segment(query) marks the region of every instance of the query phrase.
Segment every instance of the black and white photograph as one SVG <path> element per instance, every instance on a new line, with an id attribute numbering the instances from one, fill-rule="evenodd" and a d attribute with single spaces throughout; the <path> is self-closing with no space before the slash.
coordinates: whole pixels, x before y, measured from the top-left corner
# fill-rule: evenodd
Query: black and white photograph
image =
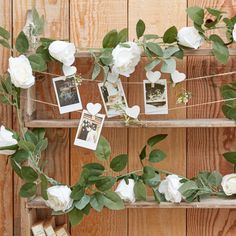
<path id="1" fill-rule="evenodd" d="M 143 83 L 144 85 L 144 100 L 145 110 L 145 114 L 168 114 L 168 104 L 167 87 L 167 83 L 165 79 L 162 79 L 157 82 L 152 84 L 150 81 L 146 80 L 145 79 Z"/>
<path id="2" fill-rule="evenodd" d="M 108 118 L 114 117 L 117 116 L 122 115 L 122 110 L 124 110 L 127 106 L 127 102 L 126 98 L 122 84 L 120 80 L 116 80 L 118 81 L 113 83 L 107 81 L 104 85 L 104 83 L 100 83 L 98 84 L 100 93 L 102 98 L 103 102 L 106 112 Z M 117 107 L 121 108 L 122 109 L 117 109 Z"/>
<path id="3" fill-rule="evenodd" d="M 79 125 L 74 143 L 74 145 L 75 145 L 93 150 L 96 150 L 99 139 L 103 125 L 105 117 L 105 115 L 101 114 L 97 114 L 96 116 L 92 116 L 88 111 L 84 110 L 81 117 Z"/>
<path id="4" fill-rule="evenodd" d="M 79 91 L 75 83 L 74 78 L 59 77 L 53 79 L 54 88 L 57 99 L 57 101 L 59 108 L 60 114 L 62 114 L 75 111 L 80 110 L 82 109 L 82 105 L 80 96 Z"/>

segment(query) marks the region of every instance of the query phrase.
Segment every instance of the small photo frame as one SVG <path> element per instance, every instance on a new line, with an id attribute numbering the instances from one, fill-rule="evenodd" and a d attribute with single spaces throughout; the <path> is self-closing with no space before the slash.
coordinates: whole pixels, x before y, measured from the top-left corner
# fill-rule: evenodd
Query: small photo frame
<path id="1" fill-rule="evenodd" d="M 105 115 L 101 114 L 97 114 L 97 115 L 93 117 L 88 111 L 84 110 L 83 110 L 76 136 L 74 143 L 74 145 L 75 145 L 89 149 L 94 150 L 96 150 L 99 139 L 103 125 L 105 119 Z"/>
<path id="2" fill-rule="evenodd" d="M 122 84 L 120 79 L 113 83 L 106 81 L 108 82 L 98 84 L 99 89 L 102 99 L 106 112 L 108 118 L 112 118 L 113 117 L 122 115 L 122 111 L 115 108 L 115 105 L 119 105 L 122 109 L 126 109 L 124 108 L 128 107 L 126 98 Z"/>
<path id="3" fill-rule="evenodd" d="M 80 110 L 82 109 L 82 105 L 80 96 L 78 88 L 76 85 L 73 77 L 68 78 L 64 76 L 61 77 L 55 78 L 54 77 L 53 82 L 54 88 L 59 108 L 60 114 L 62 114 L 75 111 Z"/>
<path id="4" fill-rule="evenodd" d="M 167 87 L 167 83 L 165 79 L 162 79 L 152 84 L 149 80 L 145 80 L 143 81 L 144 89 L 144 100 L 145 110 L 145 114 L 168 114 L 168 104 Z"/>

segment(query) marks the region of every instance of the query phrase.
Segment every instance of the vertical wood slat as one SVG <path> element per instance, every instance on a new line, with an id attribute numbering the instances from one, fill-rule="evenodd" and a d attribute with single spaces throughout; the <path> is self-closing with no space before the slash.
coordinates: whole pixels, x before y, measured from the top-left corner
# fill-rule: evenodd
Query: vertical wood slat
<path id="1" fill-rule="evenodd" d="M 236 144 L 235 137 L 235 128 L 218 128 L 204 129 L 201 128 L 197 129 L 187 129 L 187 138 L 188 142 L 187 149 L 187 160 L 188 158 L 187 173 L 188 177 L 191 177 L 195 175 L 201 170 L 217 170 L 224 174 L 228 174 L 233 172 L 231 165 L 224 160 L 222 154 L 227 151 L 233 150 Z M 236 211 L 232 209 L 203 209 L 199 210 L 193 209 L 189 209 L 187 212 L 187 235 L 195 236 L 228 235 L 236 235 L 236 230 L 235 223 Z M 214 79 L 189 82 L 187 84 L 187 89 L 193 92 L 193 98 L 190 104 L 220 99 L 221 97 L 219 89 L 221 85 L 236 79 L 236 76 L 225 76 Z M 235 70 L 235 58 L 231 57 L 229 62 L 225 66 L 219 65 L 213 57 L 203 57 L 199 58 L 195 57 L 188 57 L 188 77 L 226 72 Z M 235 1 L 228 1 L 214 0 L 210 1 L 200 0 L 188 0 L 188 5 L 193 6 L 197 5 L 203 7 L 213 7 L 225 10 L 232 16 L 236 14 L 236 6 L 232 3 Z M 199 108 L 189 109 L 187 111 L 188 118 L 219 117 L 223 117 L 221 110 L 221 104 L 217 104 Z M 221 33 L 219 30 L 217 33 Z"/>
<path id="2" fill-rule="evenodd" d="M 26 14 L 27 10 L 34 8 L 34 1 L 36 7 L 40 14 L 44 14 L 46 21 L 45 36 L 53 38 L 66 39 L 69 37 L 69 1 L 67 0 L 45 1 L 13 0 L 13 20 L 14 30 L 13 35 L 15 39 L 25 24 Z M 47 171 L 51 176 L 66 183 L 69 183 L 69 129 L 49 130 L 47 132 L 47 136 L 49 140 L 49 145 L 45 154 L 48 160 Z M 21 185 L 19 178 L 15 177 L 14 188 L 15 201 L 14 202 L 14 235 L 26 235 L 30 233 L 27 218 L 25 217 L 24 200 L 20 200 L 18 196 L 18 192 Z M 55 100 L 52 94 L 54 94 L 53 89 L 51 78 L 37 78 L 37 94 L 39 99 L 46 100 L 50 102 L 55 101 Z M 37 106 L 38 114 L 42 117 L 55 117 L 62 118 L 57 111 L 48 109 L 48 107 Z M 49 213 L 44 213 L 38 212 L 38 217 L 44 217 Z M 58 73 L 57 68 L 53 67 L 49 69 L 49 71 Z M 64 217 L 58 219 L 58 223 L 64 223 L 65 221 Z"/>
<path id="3" fill-rule="evenodd" d="M 11 166 L 6 156 L 0 156 L 0 203 L 1 207 L 0 214 L 0 235 L 5 236 L 13 236 L 13 206 L 12 202 L 13 198 L 13 176 Z M 0 26 L 5 28 L 11 32 L 11 1 L 0 0 Z M 0 105 L 0 125 L 3 125 L 8 128 L 12 128 L 12 107 L 4 105 Z M 8 67 L 8 59 L 10 55 L 10 51 L 8 49 L 4 49 L 0 45 L 0 74 L 6 72 Z"/>
<path id="4" fill-rule="evenodd" d="M 129 0 L 129 29 L 130 39 L 135 38 L 135 23 L 141 18 L 146 24 L 146 33 L 157 33 L 158 35 L 162 35 L 166 29 L 172 25 L 175 25 L 180 28 L 186 21 L 185 9 L 187 4 L 187 0 L 161 1 L 147 1 L 149 2 L 138 0 Z M 167 133 L 169 138 L 158 146 L 167 152 L 167 160 L 163 161 L 158 167 L 185 175 L 186 171 L 186 155 L 185 151 L 186 143 L 185 137 L 186 129 L 160 129 L 129 129 L 129 154 L 132 159 L 129 163 L 129 170 L 130 170 L 142 167 L 139 163 L 137 154 L 141 149 L 147 139 L 148 138 L 159 133 Z M 176 235 L 181 236 L 186 234 L 186 209 L 177 210 L 169 209 L 170 210 L 156 209 L 129 209 L 129 219 L 128 223 L 130 236 L 152 235 L 169 236 Z M 129 85 L 129 106 L 137 105 L 141 105 L 141 112 L 144 112 L 143 107 L 143 89 L 142 85 L 137 86 Z M 181 113 L 177 112 L 171 112 L 167 115 L 161 115 L 145 116 L 149 119 L 169 119 L 173 118 L 181 119 L 186 117 L 184 109 Z M 146 77 L 143 62 L 136 68 L 136 72 L 128 79 L 131 81 L 143 81 Z M 178 88 L 172 89 L 168 88 L 168 93 L 169 107 L 174 107 L 176 102 L 176 95 L 180 92 Z M 178 69 L 181 71 L 185 71 L 185 61 L 178 64 Z M 164 78 L 169 79 L 164 74 Z M 178 224 L 176 224 L 176 219 L 178 219 Z M 166 227 L 168 223 L 171 227 Z"/>
<path id="5" fill-rule="evenodd" d="M 103 38 L 106 32 L 114 28 L 121 29 L 127 27 L 127 0 L 97 0 L 93 1 L 81 0 L 82 1 L 71 0 L 71 41 L 75 43 L 77 47 L 101 47 Z M 113 211 L 106 209 L 101 213 L 97 213 L 93 211 L 91 215 L 85 218 L 83 222 L 79 226 L 72 228 L 72 236 L 80 235 L 93 235 L 99 236 L 108 235 L 118 236 L 123 235 L 127 235 L 127 210 L 119 211 Z M 86 149 L 80 148 L 73 145 L 74 140 L 76 133 L 76 129 L 72 129 L 71 136 L 71 184 L 74 184 L 78 179 L 82 165 L 88 162 L 96 161 L 94 153 Z M 122 153 L 127 153 L 127 132 L 126 128 L 120 129 L 111 128 L 113 129 L 103 128 L 102 134 L 110 141 L 113 152 L 112 151 L 112 156 Z M 84 83 L 79 87 L 84 108 L 89 101 L 95 103 L 97 102 L 102 103 L 98 88 L 96 83 Z M 92 66 L 91 59 L 77 59 L 76 63 L 79 71 L 83 76 L 91 78 Z M 71 118 L 78 118 L 78 113 L 76 114 L 72 114 Z M 104 108 L 102 112 L 104 113 Z"/>

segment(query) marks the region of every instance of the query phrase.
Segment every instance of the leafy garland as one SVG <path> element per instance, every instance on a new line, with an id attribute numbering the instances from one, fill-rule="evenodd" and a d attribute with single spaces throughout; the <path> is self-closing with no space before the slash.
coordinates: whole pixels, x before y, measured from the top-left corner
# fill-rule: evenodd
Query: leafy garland
<path id="1" fill-rule="evenodd" d="M 0 103 L 13 106 L 16 110 L 20 128 L 20 133 L 2 128 L 0 132 L 4 140 L 3 132 L 10 139 L 14 141 L 14 145 L 0 146 L 0 153 L 8 154 L 13 169 L 24 182 L 20 190 L 20 197 L 31 198 L 35 196 L 39 187 L 41 191 L 41 195 L 52 209 L 58 209 L 52 214 L 63 214 L 68 213 L 71 224 L 75 225 L 81 222 L 84 216 L 89 214 L 91 207 L 99 212 L 105 207 L 114 210 L 119 210 L 125 207 L 123 200 L 136 200 L 146 200 L 147 188 L 152 188 L 154 198 L 157 203 L 164 201 L 178 202 L 182 200 L 192 202 L 207 196 L 225 196 L 236 194 L 225 191 L 223 182 L 226 181 L 219 172 L 201 172 L 195 177 L 191 179 L 174 175 L 167 171 L 156 168 L 154 164 L 158 163 L 166 158 L 166 154 L 155 146 L 168 136 L 164 134 L 159 134 L 148 139 L 146 144 L 140 152 L 139 158 L 142 168 L 122 175 L 116 174 L 124 170 L 127 166 L 129 158 L 127 154 L 121 154 L 111 159 L 111 147 L 107 140 L 101 136 L 95 155 L 100 162 L 90 163 L 83 166 L 78 182 L 73 186 L 67 187 L 45 174 L 43 170 L 45 165 L 41 159 L 41 154 L 47 147 L 48 143 L 44 129 L 26 129 L 23 124 L 20 103 L 21 89 L 13 84 L 11 76 L 7 73 L 1 77 L 0 88 Z M 151 60 L 144 68 L 148 71 L 153 70 L 158 64 L 162 64 L 161 71 L 165 73 L 172 73 L 176 68 L 175 58 L 182 59 L 184 55 L 184 47 L 180 45 L 177 37 L 178 33 L 175 26 L 168 29 L 163 36 L 145 34 L 145 24 L 141 19 L 137 24 L 136 28 L 138 40 L 137 44 L 143 48 L 144 54 Z M 187 13 L 194 22 L 194 26 L 205 40 L 213 43 L 213 53 L 221 63 L 226 63 L 229 55 L 227 46 L 233 43 L 233 33 L 236 17 L 230 18 L 223 18 L 224 13 L 215 9 L 208 8 L 206 11 L 216 18 L 210 21 L 204 21 L 205 11 L 198 7 L 187 8 Z M 30 37 L 33 41 L 28 38 L 22 31 L 17 38 L 15 48 L 20 54 L 26 54 L 34 72 L 45 71 L 50 60 L 54 60 L 51 56 L 48 49 L 53 40 L 39 37 L 43 30 L 44 19 L 33 8 L 33 26 Z M 128 48 L 127 37 L 127 28 L 119 32 L 115 30 L 108 33 L 103 40 L 103 48 L 99 57 L 94 52 L 95 64 L 93 74 L 93 79 L 97 78 L 103 68 L 105 81 L 108 75 L 112 70 L 112 51 L 117 45 Z M 208 30 L 216 29 L 221 22 L 225 23 L 228 42 L 226 43 L 217 35 L 205 36 Z M 225 102 L 223 110 L 228 118 L 236 120 L 235 101 Z M 236 97 L 235 83 L 231 83 L 222 87 L 221 92 L 225 99 Z M 0 27 L 0 44 L 10 49 L 10 33 L 4 29 Z M 177 187 L 171 192 L 166 192 L 165 187 L 172 178 L 177 179 Z M 225 159 L 236 166 L 236 152 L 224 153 Z M 53 192 L 51 186 L 63 187 L 63 191 Z M 135 195 L 132 199 L 124 195 L 128 191 Z M 114 191 L 117 182 L 119 183 L 118 188 Z M 176 200 L 174 196 L 180 196 L 180 199 Z M 103 163 L 108 161 L 108 168 Z"/>

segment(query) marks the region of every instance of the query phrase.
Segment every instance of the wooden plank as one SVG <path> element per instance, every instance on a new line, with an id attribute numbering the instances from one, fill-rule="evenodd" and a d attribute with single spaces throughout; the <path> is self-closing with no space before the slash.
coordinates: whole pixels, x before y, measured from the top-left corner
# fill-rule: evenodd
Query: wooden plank
<path id="1" fill-rule="evenodd" d="M 212 129 L 187 129 L 187 136 L 188 141 L 187 152 L 188 168 L 187 172 L 189 177 L 195 176 L 199 170 L 218 170 L 225 174 L 231 173 L 233 172 L 232 168 L 223 158 L 222 154 L 227 151 L 234 150 L 236 145 L 235 136 L 235 128 L 216 128 Z M 195 236 L 228 235 L 235 235 L 236 233 L 235 223 L 236 211 L 234 210 L 218 210 L 214 209 L 210 210 L 205 209 L 199 210 L 192 209 L 187 211 L 187 235 Z M 193 98 L 190 104 L 195 104 L 199 101 L 203 102 L 217 99 L 221 99 L 219 88 L 221 85 L 227 83 L 236 79 L 234 75 L 229 76 L 223 76 L 215 80 L 205 80 L 188 82 L 188 90 L 193 91 Z M 216 62 L 215 58 L 209 57 L 203 57 L 199 58 L 195 57 L 188 57 L 188 76 L 192 77 L 210 74 L 227 72 L 235 70 L 235 57 L 232 57 L 227 65 L 223 66 Z M 220 103 L 202 108 L 189 108 L 187 113 L 189 118 L 218 118 L 223 117 Z M 188 2 L 189 6 L 193 6 L 198 5 L 202 7 L 210 6 L 229 11 L 232 17 L 236 12 L 236 6 L 231 4 L 235 1 L 225 1 L 215 0 L 211 1 L 199 0 L 189 0 Z M 221 31 L 217 31 L 217 33 L 221 33 Z"/>
<path id="2" fill-rule="evenodd" d="M 213 53 L 211 49 L 200 48 L 196 50 L 192 50 L 190 49 L 184 50 L 184 55 L 187 56 L 209 56 L 213 55 Z M 79 49 L 77 49 L 76 57 L 79 58 L 89 58 L 91 57 L 91 53 L 87 51 L 82 51 Z M 229 55 L 231 56 L 235 56 L 236 54 L 236 49 L 232 48 L 230 48 L 229 51 Z M 96 56 L 100 54 L 99 50 L 93 50 Z M 146 55 L 144 54 L 142 54 L 142 57 L 146 57 Z"/>
<path id="3" fill-rule="evenodd" d="M 13 11 L 14 39 L 25 24 L 26 14 L 27 10 L 32 8 L 35 5 L 40 14 L 44 14 L 46 19 L 45 32 L 45 36 L 54 38 L 67 39 L 69 36 L 69 5 L 67 0 L 59 0 L 53 1 L 47 0 L 45 1 L 13 0 Z M 48 160 L 46 171 L 48 174 L 66 183 L 69 183 L 69 173 L 68 175 L 69 167 L 69 131 L 66 129 L 61 129 L 57 130 L 48 130 L 47 135 L 49 142 L 49 146 L 43 158 Z M 17 197 L 21 183 L 18 178 L 15 178 L 14 191 L 15 189 L 15 204 L 14 208 L 15 218 L 14 230 L 16 235 L 27 235 L 28 231 L 27 219 L 24 215 L 24 202 Z M 52 86 L 50 80 L 44 77 L 37 78 L 38 82 L 36 88 L 38 98 L 43 100 L 46 96 L 48 101 L 54 102 Z M 62 118 L 57 111 L 48 109 L 37 104 L 37 116 L 43 118 Z M 48 72 L 60 73 L 56 67 L 52 66 Z M 64 217 L 60 218 L 57 218 L 58 223 L 63 223 L 66 221 Z M 37 213 L 37 217 L 46 216 L 47 213 Z M 58 163 L 66 163 L 62 165 Z"/>
<path id="4" fill-rule="evenodd" d="M 166 29 L 172 25 L 181 26 L 186 22 L 185 12 L 186 4 L 186 0 L 177 0 L 169 1 L 161 0 L 157 2 L 154 0 L 150 1 L 134 0 L 129 0 L 129 33 L 131 41 L 135 36 L 135 25 L 140 18 L 146 23 L 146 33 L 152 33 L 162 35 Z M 185 221 L 186 217 L 185 213 L 185 209 L 129 209 L 129 236 L 153 235 L 157 234 L 161 236 L 170 236 L 174 235 L 179 236 L 185 235 L 186 228 Z M 129 129 L 129 154 L 132 158 L 129 164 L 129 171 L 140 167 L 137 155 L 148 138 L 159 133 L 166 133 L 169 135 L 167 140 L 162 143 L 159 148 L 166 151 L 168 156 L 167 160 L 163 161 L 160 166 L 171 171 L 171 170 L 184 175 L 186 170 L 185 157 L 185 129 L 177 129 L 173 130 L 169 129 Z M 129 85 L 129 96 L 128 100 L 129 106 L 137 105 L 141 105 L 141 112 L 144 113 L 143 100 L 143 86 L 139 84 L 140 85 Z M 185 111 L 184 109 L 180 112 L 176 111 L 172 111 L 167 115 L 141 116 L 140 120 L 151 119 L 155 120 L 174 119 L 185 119 Z M 145 62 L 145 58 L 136 69 L 136 71 L 128 80 L 133 82 L 138 81 L 140 82 L 146 79 L 144 67 Z M 168 98 L 170 107 L 174 107 L 176 102 L 176 96 L 179 92 L 178 88 L 171 89 L 168 85 Z M 181 71 L 185 71 L 185 63 L 184 61 L 178 64 L 178 69 Z M 166 227 L 167 222 L 172 227 Z M 168 76 L 163 76 L 163 78 L 168 78 Z M 176 219 L 178 219 L 178 224 L 176 224 Z M 172 145 L 174 141 L 175 145 Z"/>
<path id="5" fill-rule="evenodd" d="M 151 198 L 147 199 L 147 201 L 138 201 L 134 203 L 125 203 L 125 207 L 128 208 L 157 208 L 161 208 L 167 209 L 171 208 L 175 209 L 182 208 L 192 208 L 205 209 L 203 208 L 210 209 L 219 209 L 217 208 L 224 209 L 235 209 L 236 207 L 236 200 L 234 199 L 228 199 L 213 197 L 209 198 L 203 199 L 201 201 L 197 202 L 188 203 L 184 202 L 178 203 L 163 202 L 159 204 Z M 29 209 L 46 208 L 48 208 L 44 200 L 40 197 L 38 197 L 28 202 L 26 207 Z"/>
<path id="6" fill-rule="evenodd" d="M 234 121 L 223 118 L 216 118 L 214 119 L 196 119 L 174 120 L 155 120 L 157 121 L 151 120 L 139 121 L 135 124 L 134 124 L 128 127 L 130 128 L 166 128 L 188 128 L 193 127 L 191 128 L 198 127 L 235 127 L 236 125 Z M 35 127 L 54 128 L 73 128 L 77 127 L 79 123 L 79 119 L 66 119 L 64 120 L 33 120 L 25 123 L 26 127 L 35 128 Z M 123 128 L 127 125 L 122 121 L 118 120 L 106 120 L 104 123 L 104 127 L 115 128 Z"/>
<path id="7" fill-rule="evenodd" d="M 7 236 L 13 236 L 13 206 L 12 202 L 13 196 L 13 179 L 11 165 L 8 161 L 6 156 L 0 156 L 0 203 L 1 207 L 0 212 L 0 235 Z M 0 0 L 0 26 L 1 26 L 7 29 L 11 32 L 11 1 Z M 0 105 L 0 125 L 4 125 L 8 128 L 12 128 L 12 107 L 4 105 Z M 4 49 L 0 45 L 0 74 L 6 73 L 8 66 L 8 59 L 10 55 L 9 50 Z"/>
<path id="8" fill-rule="evenodd" d="M 81 0 L 71 0 L 71 15 L 71 41 L 81 48 L 96 47 L 101 47 L 102 43 L 102 40 L 106 33 L 114 28 L 121 29 L 127 27 L 127 0 L 97 0 L 93 1 Z M 115 211 L 104 210 L 102 213 L 98 213 L 94 212 L 83 221 L 82 224 L 76 227 L 72 228 L 72 235 L 79 235 L 83 236 L 92 235 L 100 236 L 107 235 L 115 235 L 113 236 L 127 235 L 127 210 L 117 212 Z M 85 163 L 93 161 L 97 161 L 91 151 L 77 147 L 73 145 L 76 133 L 76 129 L 73 129 L 71 133 L 71 183 L 74 184 L 77 180 L 79 176 L 81 167 Z M 127 153 L 127 129 L 105 129 L 104 127 L 102 134 L 110 141 L 113 151 L 113 155 L 123 153 Z M 88 102 L 102 102 L 96 83 L 83 83 L 80 88 L 82 102 L 85 108 Z M 76 62 L 79 72 L 86 78 L 91 78 L 92 66 L 92 60 L 89 58 L 80 58 Z M 79 119 L 79 114 L 71 114 L 71 118 Z"/>

